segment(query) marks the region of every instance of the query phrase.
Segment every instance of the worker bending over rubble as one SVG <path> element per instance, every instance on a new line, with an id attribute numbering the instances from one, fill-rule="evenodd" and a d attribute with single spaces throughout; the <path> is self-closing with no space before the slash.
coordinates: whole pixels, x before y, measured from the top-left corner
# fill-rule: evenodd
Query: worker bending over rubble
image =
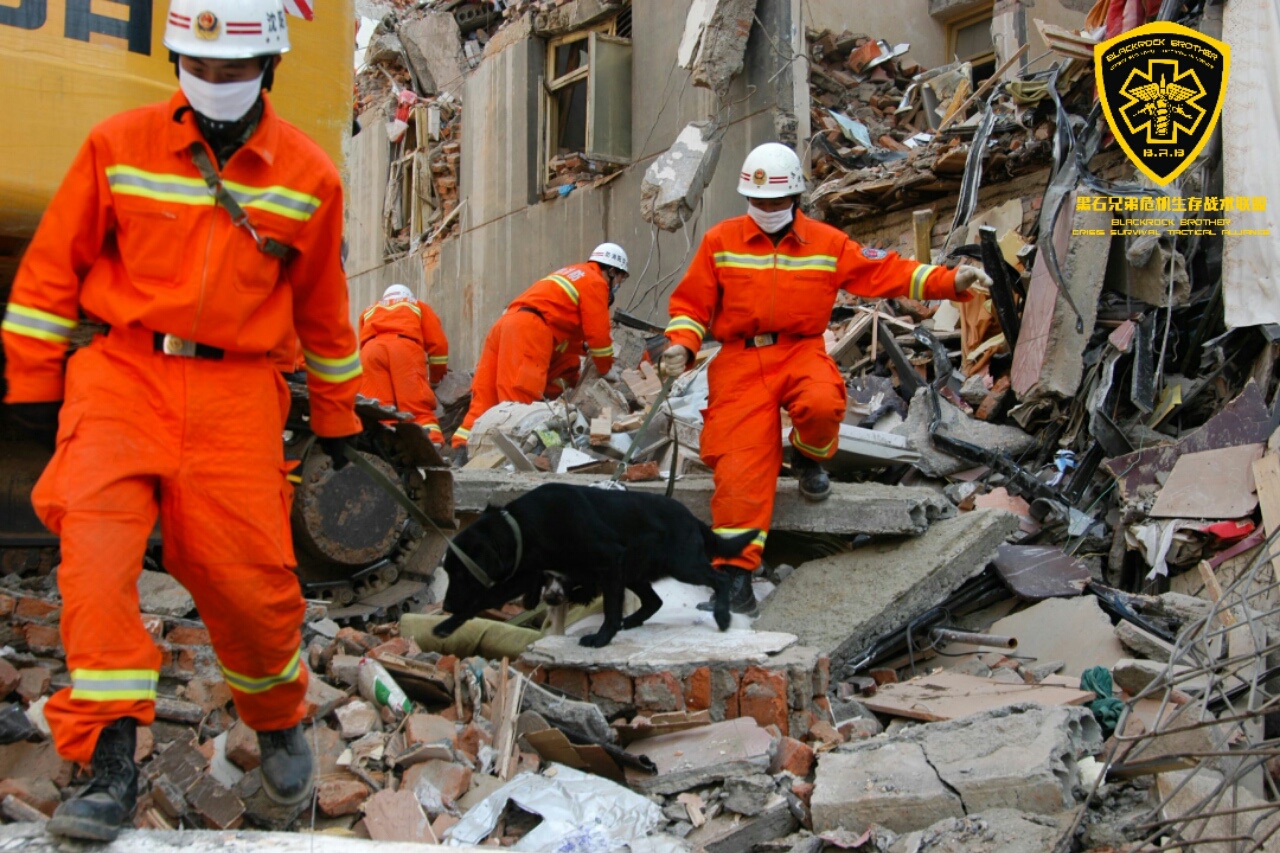
<path id="1" fill-rule="evenodd" d="M 289 533 L 289 492 L 281 440 L 291 396 L 269 352 L 296 334 L 304 348 L 312 426 L 327 454 L 342 462 L 345 442 L 362 428 L 353 408 L 361 370 L 339 253 L 344 221 L 340 174 L 321 148 L 278 115 L 265 93 L 290 42 L 282 0 L 171 0 L 162 44 L 175 54 L 179 89 L 169 100 L 109 117 L 93 129 L 51 202 L 21 264 L 3 322 L 9 404 L 16 419 L 35 431 L 56 429 L 57 450 L 32 492 L 41 522 L 61 538 L 61 633 L 71 685 L 55 692 L 43 710 L 61 757 L 92 766 L 87 788 L 60 805 L 47 825 L 51 834 L 108 841 L 131 822 L 137 794 L 136 727 L 152 724 L 162 655 L 142 623 L 137 587 L 149 535 L 160 516 L 166 569 L 189 590 L 204 622 L 240 718 L 258 734 L 263 790 L 277 803 L 302 805 L 313 791 L 313 761 L 301 728 L 308 677 L 300 655 L 304 610 Z M 65 359 L 71 334 L 83 320 L 97 332 L 89 344 Z"/>
<path id="2" fill-rule="evenodd" d="M 416 300 L 408 287 L 397 283 L 387 287 L 379 301 L 362 313 L 359 319 L 360 356 L 364 372 L 360 394 L 414 415 L 413 421 L 423 427 L 432 443 L 442 447 L 444 440 L 436 414 L 437 401 L 432 389 L 446 375 L 448 360 L 448 343 L 440 319 L 426 303 Z"/>
<path id="3" fill-rule="evenodd" d="M 514 299 L 487 335 L 473 378 L 471 403 L 452 439 L 455 466 L 467 460 L 467 444 L 473 424 L 484 412 L 503 401 L 530 403 L 542 399 L 553 377 L 550 372 L 554 361 L 557 373 L 572 375 L 568 359 L 578 359 L 577 341 L 585 340 L 588 353 L 602 377 L 614 366 L 609 309 L 618 289 L 628 276 L 628 254 L 616 243 L 602 243 L 593 250 L 586 263 L 566 266 L 542 278 Z"/>
<path id="4" fill-rule="evenodd" d="M 737 191 L 748 199 L 748 212 L 710 227 L 669 303 L 670 320 L 665 331 L 670 343 L 660 358 L 660 373 L 666 378 L 683 373 L 708 333 L 722 345 L 708 368 L 709 395 L 700 447 L 702 459 L 713 469 L 715 486 L 711 507 L 714 530 L 724 537 L 757 527 L 762 533 L 738 556 L 713 560 L 735 572 L 732 605 L 735 612 L 755 614 L 750 575 L 760 564 L 771 519 L 777 481 L 783 458 L 780 407 L 791 417 L 792 470 L 798 477 L 801 496 L 813 502 L 828 498 L 831 483 L 821 463 L 835 455 L 840 424 L 846 412 L 846 390 L 842 376 L 825 349 L 824 338 L 838 289 L 872 298 L 906 296 L 916 299 L 968 299 L 964 292 L 975 283 L 991 281 L 980 269 L 965 266 L 956 271 L 900 258 L 896 253 L 861 246 L 839 230 L 806 217 L 797 206 L 805 187 L 800 161 L 790 147 L 770 142 L 751 150 L 742 167 Z"/>

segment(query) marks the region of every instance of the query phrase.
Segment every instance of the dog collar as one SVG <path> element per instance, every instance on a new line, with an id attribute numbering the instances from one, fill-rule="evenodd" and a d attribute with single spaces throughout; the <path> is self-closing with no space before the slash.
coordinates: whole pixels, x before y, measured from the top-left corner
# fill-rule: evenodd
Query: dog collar
<path id="1" fill-rule="evenodd" d="M 523 544 L 521 531 L 517 522 L 506 510 L 500 510 L 500 514 L 510 527 L 514 536 L 516 547 L 516 555 L 513 567 L 513 574 L 518 568 L 522 558 Z"/>

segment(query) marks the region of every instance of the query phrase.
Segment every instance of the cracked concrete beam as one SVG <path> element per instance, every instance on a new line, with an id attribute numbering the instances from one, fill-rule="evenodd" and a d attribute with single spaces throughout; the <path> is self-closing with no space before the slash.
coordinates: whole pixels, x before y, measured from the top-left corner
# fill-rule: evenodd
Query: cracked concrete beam
<path id="1" fill-rule="evenodd" d="M 641 187 L 641 214 L 643 219 L 666 231 L 675 232 L 691 217 L 705 188 L 714 174 L 721 146 L 720 134 L 716 133 L 713 122 L 700 121 L 687 124 L 668 150 L 655 159 L 646 170 Z"/>
<path id="2" fill-rule="evenodd" d="M 746 45 L 754 19 L 757 0 L 693 0 L 686 21 L 686 25 L 677 56 L 680 65 L 692 71 L 692 81 L 695 86 L 711 89 L 719 94 L 727 92 L 731 79 L 743 69 Z"/>

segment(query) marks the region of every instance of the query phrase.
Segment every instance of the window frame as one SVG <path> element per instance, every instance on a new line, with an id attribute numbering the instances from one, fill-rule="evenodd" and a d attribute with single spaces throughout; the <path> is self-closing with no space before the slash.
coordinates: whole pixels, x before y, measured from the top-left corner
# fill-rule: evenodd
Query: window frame
<path id="1" fill-rule="evenodd" d="M 989 29 L 994 20 L 994 0 L 945 22 L 946 32 L 946 54 L 948 62 L 969 62 L 971 69 L 990 63 L 994 70 L 996 55 L 994 41 L 988 50 L 968 56 L 957 56 L 957 52 L 959 34 L 961 30 L 985 21 Z M 973 79 L 971 71 L 971 84 L 976 88 L 980 81 Z"/>

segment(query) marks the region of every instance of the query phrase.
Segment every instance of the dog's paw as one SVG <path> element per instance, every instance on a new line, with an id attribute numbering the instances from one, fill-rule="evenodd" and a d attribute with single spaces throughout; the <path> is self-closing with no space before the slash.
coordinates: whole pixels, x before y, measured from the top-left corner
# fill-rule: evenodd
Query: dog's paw
<path id="1" fill-rule="evenodd" d="M 727 630 L 731 621 L 731 614 L 727 604 L 723 607 L 717 606 L 713 613 L 716 624 L 721 631 Z"/>
<path id="2" fill-rule="evenodd" d="M 593 648 L 601 648 L 609 644 L 614 634 L 607 634 L 603 632 L 598 632 L 594 634 L 589 634 L 580 638 L 579 643 L 581 646 Z"/>
<path id="3" fill-rule="evenodd" d="M 635 613 L 624 618 L 621 623 L 623 629 L 632 629 L 640 626 L 644 623 L 645 619 L 640 617 Z"/>

